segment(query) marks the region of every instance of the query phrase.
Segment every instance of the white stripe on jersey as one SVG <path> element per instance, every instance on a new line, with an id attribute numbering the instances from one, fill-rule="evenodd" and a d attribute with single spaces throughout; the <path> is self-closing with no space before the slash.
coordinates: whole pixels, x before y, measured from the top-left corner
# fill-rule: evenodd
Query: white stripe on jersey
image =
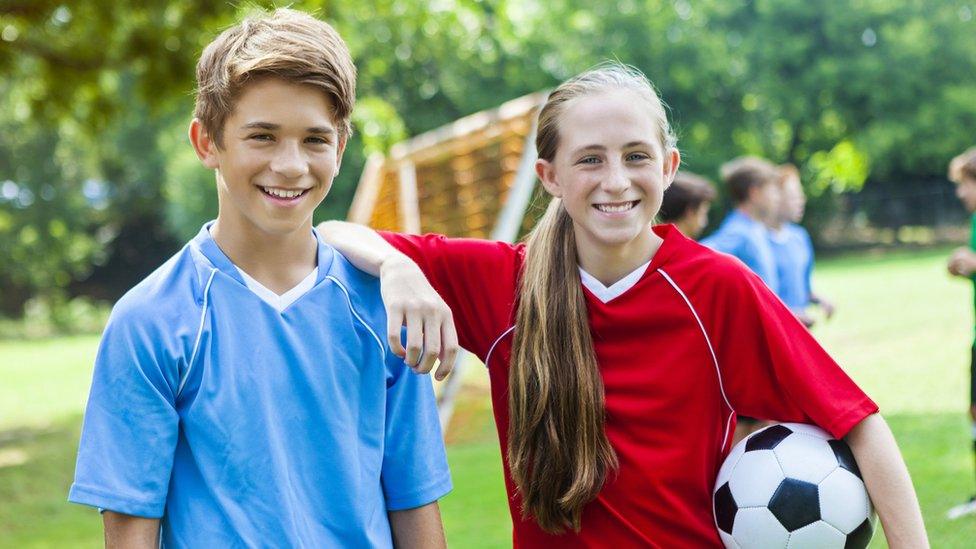
<path id="1" fill-rule="evenodd" d="M 715 371 L 717 375 L 720 391 L 724 401 L 731 412 L 726 423 L 725 435 L 723 438 L 723 449 L 727 443 L 730 432 L 732 419 L 735 417 L 735 411 L 728 399 L 724 390 L 724 385 L 716 354 L 713 347 L 708 334 L 697 312 L 686 295 L 668 274 L 662 269 L 657 270 L 682 298 L 694 316 L 700 328 L 710 352 L 713 360 Z"/>
<path id="2" fill-rule="evenodd" d="M 175 396 L 179 397 L 188 379 L 198 353 L 203 331 L 205 325 L 206 313 L 209 301 L 208 300 L 210 287 L 218 270 L 214 268 L 211 273 L 203 293 L 203 300 L 199 325 L 197 334 L 191 356 L 182 380 L 180 382 Z"/>

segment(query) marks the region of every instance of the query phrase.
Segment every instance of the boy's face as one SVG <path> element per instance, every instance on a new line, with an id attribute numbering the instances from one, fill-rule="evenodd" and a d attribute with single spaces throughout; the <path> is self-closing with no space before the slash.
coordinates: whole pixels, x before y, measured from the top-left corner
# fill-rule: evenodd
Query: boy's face
<path id="1" fill-rule="evenodd" d="M 232 113 L 225 121 L 223 143 L 219 148 L 211 141 L 196 119 L 191 127 L 191 137 L 203 164 L 216 170 L 219 201 L 219 219 L 224 225 L 248 232 L 253 230 L 270 235 L 282 235 L 297 231 L 310 231 L 312 212 L 325 197 L 338 170 L 345 143 L 339 139 L 330 98 L 319 89 L 274 78 L 264 78 L 248 85 L 238 99 Z"/>
<path id="2" fill-rule="evenodd" d="M 963 176 L 956 185 L 956 196 L 961 201 L 968 212 L 972 213 L 976 212 L 976 178 Z"/>
<path id="3" fill-rule="evenodd" d="M 781 216 L 784 221 L 795 223 L 799 223 L 802 219 L 805 211 L 806 198 L 799 178 L 790 176 L 782 183 L 782 191 Z"/>
<path id="4" fill-rule="evenodd" d="M 756 212 L 764 223 L 771 223 L 775 222 L 780 210 L 781 198 L 781 192 L 780 187 L 776 181 L 769 181 L 753 187 L 749 190 L 749 198 Z"/>
<path id="5" fill-rule="evenodd" d="M 708 200 L 700 204 L 695 208 L 688 208 L 683 216 L 678 220 L 677 224 L 681 232 L 690 238 L 697 238 L 708 224 L 708 215 L 711 203 Z"/>

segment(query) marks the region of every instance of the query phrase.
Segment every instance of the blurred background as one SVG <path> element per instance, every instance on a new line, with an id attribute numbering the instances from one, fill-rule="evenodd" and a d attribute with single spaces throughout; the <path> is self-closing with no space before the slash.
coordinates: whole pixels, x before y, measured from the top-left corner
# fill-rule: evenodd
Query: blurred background
<path id="1" fill-rule="evenodd" d="M 976 3 L 972 0 L 624 0 L 595 3 L 554 0 L 296 1 L 290 6 L 315 12 L 336 27 L 350 46 L 360 74 L 354 131 L 339 177 L 315 219 L 345 218 L 367 157 L 409 137 L 543 89 L 610 57 L 638 67 L 655 83 L 670 108 L 686 168 L 717 181 L 719 164 L 748 153 L 799 166 L 809 201 L 805 221 L 822 259 L 816 285 L 838 305 L 838 317 L 818 325 L 814 334 L 882 406 L 895 430 L 915 478 L 935 547 L 967 547 L 976 537 L 976 520 L 945 522 L 944 510 L 974 492 L 971 449 L 965 420 L 968 349 L 972 339 L 972 289 L 944 274 L 949 249 L 968 240 L 968 218 L 945 175 L 948 160 L 976 142 Z M 98 546 L 101 526 L 97 514 L 65 503 L 98 335 L 113 301 L 164 261 L 217 212 L 212 174 L 200 166 L 185 136 L 193 107 L 194 65 L 204 45 L 247 12 L 273 3 L 104 1 L 0 0 L 0 503 L 0 547 Z M 457 490 L 443 503 L 449 541 L 457 547 L 503 547 L 510 544 L 510 528 L 483 372 L 471 367 L 448 434 Z M 720 221 L 728 202 L 720 198 L 710 219 Z"/>

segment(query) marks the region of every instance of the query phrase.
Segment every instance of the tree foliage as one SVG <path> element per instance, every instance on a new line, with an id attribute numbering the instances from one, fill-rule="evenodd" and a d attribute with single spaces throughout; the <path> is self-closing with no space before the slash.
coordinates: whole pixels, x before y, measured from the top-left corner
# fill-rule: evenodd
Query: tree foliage
<path id="1" fill-rule="evenodd" d="M 355 131 L 334 189 L 317 215 L 341 218 L 350 202 L 366 153 L 388 148 L 394 142 L 512 98 L 550 86 L 610 57 L 639 67 L 656 83 L 671 110 L 687 167 L 713 178 L 721 162 L 745 152 L 800 165 L 809 191 L 823 197 L 907 179 L 928 180 L 942 176 L 947 159 L 971 143 L 976 120 L 976 5 L 970 0 L 838 0 L 826 4 L 801 0 L 623 0 L 595 3 L 572 0 L 362 0 L 355 2 L 310 0 L 293 3 L 332 22 L 348 42 L 359 69 L 358 106 L 354 115 Z M 15 314 L 27 296 L 40 292 L 82 291 L 112 297 L 160 261 L 217 211 L 212 175 L 200 168 L 184 136 L 192 109 L 193 67 L 204 44 L 251 9 L 271 6 L 270 1 L 239 5 L 211 0 L 188 2 L 0 0 L 0 136 L 0 307 Z M 108 269 L 128 274 L 108 277 Z"/>

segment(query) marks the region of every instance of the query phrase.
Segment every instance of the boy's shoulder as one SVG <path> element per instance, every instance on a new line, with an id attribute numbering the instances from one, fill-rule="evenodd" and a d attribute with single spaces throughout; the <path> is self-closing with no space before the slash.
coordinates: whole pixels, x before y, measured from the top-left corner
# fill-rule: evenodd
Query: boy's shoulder
<path id="1" fill-rule="evenodd" d="M 375 326 L 385 329 L 386 315 L 380 291 L 381 287 L 379 278 L 357 268 L 343 255 L 326 244 L 320 242 L 320 245 L 329 250 L 332 255 L 331 261 L 324 276 L 326 280 L 338 287 L 348 300 L 347 305 L 357 314 L 363 316 L 365 321 Z M 336 306 L 343 306 L 337 302 Z"/>
<path id="2" fill-rule="evenodd" d="M 205 257 L 189 243 L 122 296 L 113 307 L 110 322 L 138 325 L 144 327 L 154 326 L 167 332 L 175 332 L 178 323 L 191 322 L 199 317 L 205 285 L 215 269 L 207 267 Z"/>

